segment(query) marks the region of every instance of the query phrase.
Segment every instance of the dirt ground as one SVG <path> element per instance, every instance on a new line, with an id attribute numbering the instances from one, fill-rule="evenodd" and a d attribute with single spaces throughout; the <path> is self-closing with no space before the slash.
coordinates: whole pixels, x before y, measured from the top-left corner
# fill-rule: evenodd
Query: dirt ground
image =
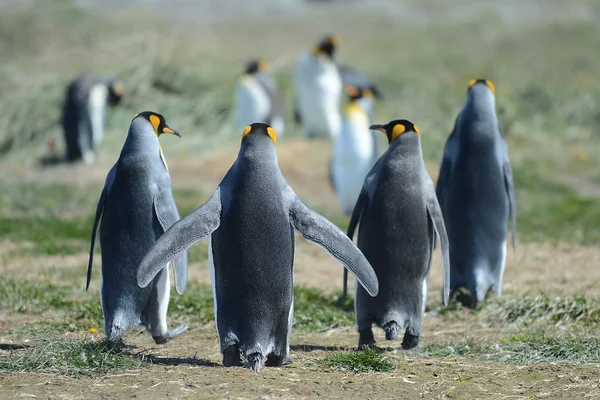
<path id="1" fill-rule="evenodd" d="M 131 331 L 126 340 L 153 361 L 152 365 L 142 370 L 110 373 L 104 376 L 72 378 L 54 374 L 8 373 L 0 375 L 0 398 L 53 398 L 76 399 L 150 398 L 263 399 L 277 398 L 292 399 L 318 398 L 395 399 L 447 398 L 482 399 L 548 399 L 600 397 L 600 369 L 598 365 L 559 363 L 544 363 L 528 365 L 509 364 L 470 357 L 433 358 L 399 350 L 400 342 L 384 342 L 381 330 L 376 330 L 378 344 L 388 350 L 383 355 L 395 365 L 394 372 L 359 374 L 325 370 L 315 362 L 327 352 L 356 348 L 357 334 L 350 328 L 333 329 L 324 333 L 295 332 L 292 336 L 292 365 L 279 368 L 265 368 L 255 375 L 245 368 L 222 368 L 214 322 L 207 325 L 192 324 L 190 331 L 166 345 L 158 346 L 140 329 Z M 600 249 L 556 243 L 519 245 L 517 252 L 509 251 L 504 290 L 515 293 L 544 292 L 550 295 L 599 295 L 600 269 L 588 267 L 600 264 Z M 305 201 L 324 210 L 335 210 L 337 205 L 328 185 L 324 161 L 330 148 L 321 142 L 308 142 L 298 139 L 285 139 L 278 144 L 278 157 L 282 171 L 291 185 Z M 191 161 L 179 161 L 173 158 L 169 163 L 175 188 L 201 188 L 203 192 L 210 193 L 234 160 L 239 149 L 232 147 Z M 341 288 L 342 267 L 319 248 L 297 238 L 295 279 L 297 284 L 333 291 Z M 443 318 L 435 313 L 428 313 L 424 320 L 422 344 L 464 338 L 494 338 L 504 329 L 468 320 Z M 12 176 L 23 180 L 65 182 L 98 190 L 110 165 L 97 165 L 91 168 L 33 170 L 13 169 Z M 2 277 L 33 276 L 49 265 L 61 265 L 67 270 L 79 271 L 83 283 L 87 253 L 68 256 L 20 257 L 7 259 L 2 266 Z M 49 316 L 19 315 L 0 312 L 0 330 L 4 332 Z M 430 285 L 429 305 L 438 306 L 441 283 L 441 268 L 436 254 Z M 206 283 L 209 279 L 206 260 L 190 265 L 190 279 Z M 15 245 L 5 240 L 1 247 L 4 252 Z M 437 165 L 430 165 L 431 174 L 435 180 Z M 97 291 L 97 281 L 91 291 Z"/>

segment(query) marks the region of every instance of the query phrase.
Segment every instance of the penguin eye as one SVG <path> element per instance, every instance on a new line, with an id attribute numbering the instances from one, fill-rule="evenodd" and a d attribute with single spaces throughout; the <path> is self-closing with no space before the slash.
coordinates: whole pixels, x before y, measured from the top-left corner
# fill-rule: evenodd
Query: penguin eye
<path id="1" fill-rule="evenodd" d="M 393 129 L 392 132 L 392 137 L 391 139 L 392 141 L 399 137 L 400 135 L 406 131 L 406 127 L 402 124 L 396 124 Z"/>

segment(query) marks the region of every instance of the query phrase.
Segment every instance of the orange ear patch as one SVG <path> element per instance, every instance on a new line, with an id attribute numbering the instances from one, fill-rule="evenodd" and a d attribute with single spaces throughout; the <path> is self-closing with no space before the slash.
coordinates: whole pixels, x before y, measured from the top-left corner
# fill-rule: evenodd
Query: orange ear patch
<path id="1" fill-rule="evenodd" d="M 489 80 L 485 80 L 486 85 L 491 89 L 494 95 L 495 95 L 495 85 Z"/>
<path id="2" fill-rule="evenodd" d="M 156 134 L 158 135 L 159 131 L 158 131 L 160 123 L 160 119 L 158 116 L 154 115 L 150 115 L 149 118 L 149 120 L 153 127 Z"/>
<path id="3" fill-rule="evenodd" d="M 242 136 L 242 140 L 245 137 L 251 132 L 252 128 L 249 124 L 244 130 Z"/>
<path id="4" fill-rule="evenodd" d="M 415 124 L 413 124 L 413 128 L 415 132 L 419 135 L 421 135 L 421 133 L 417 125 Z"/>
<path id="5" fill-rule="evenodd" d="M 275 144 L 276 142 L 277 138 L 275 130 L 271 127 L 268 127 L 267 130 L 267 132 L 269 136 L 273 141 Z"/>
<path id="6" fill-rule="evenodd" d="M 391 139 L 392 141 L 396 139 L 402 134 L 406 131 L 406 127 L 402 124 L 396 124 L 393 129 L 392 131 L 392 135 Z"/>

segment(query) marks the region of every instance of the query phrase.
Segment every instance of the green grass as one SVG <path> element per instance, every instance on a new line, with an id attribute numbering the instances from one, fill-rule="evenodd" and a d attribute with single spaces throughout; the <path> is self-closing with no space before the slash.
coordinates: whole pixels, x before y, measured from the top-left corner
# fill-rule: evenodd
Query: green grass
<path id="1" fill-rule="evenodd" d="M 592 326 L 597 325 L 600 321 L 600 300 L 582 296 L 550 297 L 544 294 L 533 296 L 514 296 L 499 298 L 497 302 L 500 312 L 508 323 L 519 322 L 523 322 L 529 324 L 544 322 L 567 325 L 572 324 L 578 324 L 588 326 Z"/>
<path id="2" fill-rule="evenodd" d="M 350 326 L 355 323 L 353 304 L 353 299 L 350 298 L 342 299 L 340 293 L 330 296 L 326 296 L 319 291 L 314 289 L 303 287 L 296 287 L 294 291 L 294 329 L 315 332 L 319 332 L 342 326 Z"/>
<path id="3" fill-rule="evenodd" d="M 362 351 L 344 352 L 335 352 L 327 355 L 317 363 L 327 369 L 348 372 L 362 373 L 373 372 L 391 372 L 394 368 L 393 364 L 389 361 L 382 357 L 381 352 L 369 348 Z"/>
<path id="4" fill-rule="evenodd" d="M 36 340 L 24 349 L 11 351 L 7 356 L 0 356 L 0 372 L 6 373 L 11 372 L 23 372 L 52 373 L 73 376 L 90 376 L 102 374 L 116 370 L 132 370 L 142 368 L 143 364 L 139 358 L 119 352 L 105 342 L 97 342 L 87 339 L 76 339 L 60 337 L 53 337 L 45 340 Z"/>
<path id="5" fill-rule="evenodd" d="M 558 333 L 552 333 L 536 330 L 525 330 L 522 334 L 505 337 L 494 343 L 485 338 L 474 338 L 470 337 L 448 341 L 427 343 L 415 351 L 418 356 L 441 358 L 474 357 L 493 362 L 506 362 L 524 364 L 543 362 L 572 362 L 595 363 L 600 362 L 600 339 L 592 334 Z"/>
<path id="6" fill-rule="evenodd" d="M 82 298 L 83 293 L 70 285 L 55 285 L 47 283 L 41 283 L 10 279 L 0 280 L 0 308 L 14 313 L 25 314 L 39 314 L 48 311 L 53 311 L 64 314 L 69 324 L 74 324 L 82 329 L 86 329 L 103 325 L 102 312 L 99 299 L 96 294 L 86 299 Z"/>
<path id="7" fill-rule="evenodd" d="M 501 344 L 510 354 L 510 358 L 511 362 L 526 363 L 545 362 L 570 361 L 592 363 L 596 363 L 600 362 L 600 339 L 596 336 L 585 336 L 572 334 L 552 335 L 542 332 L 532 332 L 521 335 L 511 337 L 502 341 Z"/>

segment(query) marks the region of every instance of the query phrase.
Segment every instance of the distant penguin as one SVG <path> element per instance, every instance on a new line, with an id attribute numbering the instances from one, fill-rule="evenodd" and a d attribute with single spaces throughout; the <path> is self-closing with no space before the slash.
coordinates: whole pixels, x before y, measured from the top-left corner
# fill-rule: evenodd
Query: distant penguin
<path id="1" fill-rule="evenodd" d="M 516 248 L 516 210 L 513 180 L 507 145 L 499 130 L 495 104 L 495 89 L 491 80 L 479 79 L 469 82 L 466 102 L 456 120 L 454 129 L 446 142 L 436 190 L 443 213 L 450 244 L 451 275 L 450 286 L 453 292 L 468 290 L 468 294 L 458 299 L 466 305 L 473 306 L 484 300 L 490 290 L 500 295 L 506 258 L 506 242 L 509 218 L 512 217 L 512 246 Z"/>
<path id="2" fill-rule="evenodd" d="M 235 100 L 235 105 L 236 123 L 241 129 L 250 124 L 256 122 L 260 122 L 268 124 L 272 126 L 280 136 L 284 133 L 285 124 L 284 121 L 284 105 L 283 100 L 276 83 L 271 76 L 267 73 L 268 65 L 264 60 L 251 60 L 246 64 L 245 73 L 239 80 L 236 87 Z"/>
<path id="3" fill-rule="evenodd" d="M 335 138 L 339 133 L 341 126 L 340 104 L 342 93 L 342 80 L 333 58 L 339 38 L 333 35 L 328 35 L 309 53 L 303 54 L 297 66 L 295 82 L 296 90 L 297 111 L 296 120 L 301 120 L 306 136 L 310 138 L 317 137 L 328 137 Z"/>
<path id="4" fill-rule="evenodd" d="M 208 201 L 175 224 L 156 243 L 144 258 L 138 271 L 138 284 L 144 288 L 167 262 L 198 240 L 209 235 L 209 260 L 213 289 L 216 323 L 225 367 L 241 365 L 241 355 L 246 358 L 248 368 L 257 372 L 266 360 L 266 365 L 279 365 L 290 362 L 289 343 L 293 319 L 293 288 L 294 228 L 306 239 L 319 245 L 354 273 L 369 295 L 377 295 L 378 281 L 373 270 L 363 255 L 345 235 L 332 223 L 306 206 L 287 183 L 280 171 L 275 150 L 276 134 L 272 127 L 261 123 L 254 123 L 244 129 L 239 156 Z"/>
<path id="5" fill-rule="evenodd" d="M 368 172 L 370 171 L 377 159 L 376 142 L 369 127 L 369 118 L 363 101 L 368 102 L 373 98 L 369 89 L 360 89 L 350 86 L 345 89 L 350 97 L 344 112 L 341 134 L 334 141 L 333 154 L 330 164 L 331 181 L 341 206 L 342 212 L 346 215 L 351 215 Z"/>
<path id="6" fill-rule="evenodd" d="M 354 68 L 344 65 L 338 63 L 337 67 L 341 77 L 344 87 L 350 86 L 355 87 L 361 90 L 370 90 L 373 95 L 376 99 L 383 99 L 383 94 L 377 85 L 368 77 L 363 73 Z"/>
<path id="7" fill-rule="evenodd" d="M 66 161 L 70 162 L 82 160 L 87 164 L 92 163 L 95 158 L 95 152 L 102 139 L 107 105 L 112 106 L 119 104 L 124 93 L 125 87 L 124 83 L 118 78 L 112 78 L 102 77 L 91 74 L 83 74 L 71 82 L 67 89 L 62 114 L 62 123 L 66 147 Z"/>
<path id="8" fill-rule="evenodd" d="M 441 211 L 435 193 L 434 186 L 426 170 L 422 154 L 419 128 L 406 120 L 396 120 L 384 125 L 374 125 L 369 127 L 386 133 L 390 146 L 369 173 L 355 206 L 348 229 L 348 236 L 352 239 L 359 220 L 358 246 L 373 267 L 379 280 L 379 294 L 372 298 L 360 287 L 356 287 L 355 309 L 359 334 L 359 349 L 375 344 L 372 329 L 373 322 L 385 330 L 387 340 L 396 340 L 401 329 L 406 326 L 402 347 L 408 349 L 417 346 L 421 331 L 421 323 L 426 303 L 428 282 L 436 232 L 440 238 L 442 253 L 443 277 L 443 302 L 447 303 L 449 288 L 449 269 L 448 242 Z"/>
<path id="9" fill-rule="evenodd" d="M 160 267 L 149 285 L 142 289 L 136 282 L 137 268 L 143 257 L 161 235 L 178 220 L 179 216 L 172 193 L 169 172 L 158 139 L 159 135 L 166 133 L 180 135 L 166 124 L 163 115 L 148 111 L 137 114 L 132 120 L 127 137 L 118 160 L 108 174 L 97 208 L 92 232 L 86 291 L 90 284 L 96 233 L 101 217 L 100 238 L 102 261 L 101 299 L 105 322 L 105 331 L 109 341 L 119 343 L 128 329 L 141 323 L 146 326 L 157 344 L 164 343 L 187 329 L 183 326 L 168 332 L 166 319 L 170 293 L 169 270 L 166 262 Z M 183 293 L 187 280 L 187 254 L 182 251 L 174 261 L 175 282 L 178 293 Z"/>

